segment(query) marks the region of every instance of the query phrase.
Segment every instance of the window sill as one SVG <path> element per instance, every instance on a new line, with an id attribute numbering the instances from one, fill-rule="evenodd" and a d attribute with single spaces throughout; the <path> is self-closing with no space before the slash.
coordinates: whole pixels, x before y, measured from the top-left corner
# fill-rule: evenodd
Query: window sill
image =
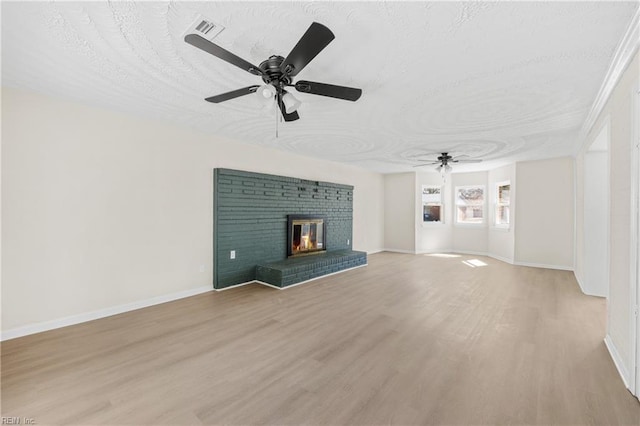
<path id="1" fill-rule="evenodd" d="M 491 230 L 501 232 L 510 232 L 510 226 L 493 226 L 492 225 Z"/>

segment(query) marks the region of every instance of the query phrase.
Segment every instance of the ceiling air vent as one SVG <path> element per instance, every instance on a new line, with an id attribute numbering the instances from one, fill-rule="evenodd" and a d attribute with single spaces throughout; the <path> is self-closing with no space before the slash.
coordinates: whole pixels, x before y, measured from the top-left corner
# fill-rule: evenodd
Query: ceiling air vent
<path id="1" fill-rule="evenodd" d="M 184 35 L 189 34 L 197 34 L 211 41 L 225 28 L 223 26 L 209 19 L 199 15 L 189 28 L 185 31 Z"/>

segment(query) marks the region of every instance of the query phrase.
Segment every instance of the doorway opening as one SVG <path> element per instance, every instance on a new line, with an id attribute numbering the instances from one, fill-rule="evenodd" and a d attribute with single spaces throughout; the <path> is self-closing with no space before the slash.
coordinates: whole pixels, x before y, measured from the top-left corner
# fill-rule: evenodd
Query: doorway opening
<path id="1" fill-rule="evenodd" d="M 607 298 L 609 294 L 609 221 L 610 216 L 609 203 L 610 169 L 609 164 L 610 128 L 608 121 L 602 128 L 585 154 L 584 161 L 584 253 L 585 263 L 583 280 L 585 285 L 583 291 L 587 294 Z"/>

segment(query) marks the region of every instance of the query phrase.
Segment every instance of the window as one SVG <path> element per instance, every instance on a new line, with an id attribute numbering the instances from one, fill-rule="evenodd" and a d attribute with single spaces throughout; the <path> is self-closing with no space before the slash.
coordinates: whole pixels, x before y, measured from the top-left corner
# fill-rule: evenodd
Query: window
<path id="1" fill-rule="evenodd" d="M 422 189 L 423 222 L 443 222 L 442 190 L 442 186 L 423 186 Z"/>
<path id="2" fill-rule="evenodd" d="M 508 180 L 507 182 L 496 183 L 495 215 L 495 225 L 498 227 L 508 227 L 510 224 L 510 183 Z"/>
<path id="3" fill-rule="evenodd" d="M 462 224 L 480 224 L 484 223 L 484 186 L 462 186 L 460 187 L 456 187 L 455 196 L 456 210 L 456 222 Z"/>

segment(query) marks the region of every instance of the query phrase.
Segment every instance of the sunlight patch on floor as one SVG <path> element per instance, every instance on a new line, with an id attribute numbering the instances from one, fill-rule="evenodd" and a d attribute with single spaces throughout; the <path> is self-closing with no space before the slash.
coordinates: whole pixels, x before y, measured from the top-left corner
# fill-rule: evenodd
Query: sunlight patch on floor
<path id="1" fill-rule="evenodd" d="M 472 267 L 472 268 L 484 266 L 487 266 L 488 264 L 480 260 L 476 259 L 468 259 L 470 260 L 463 261 L 461 262 L 468 266 Z"/>
<path id="2" fill-rule="evenodd" d="M 437 257 L 444 258 L 458 258 L 462 256 L 460 255 L 455 254 L 439 253 L 433 253 L 429 254 L 425 254 L 425 256 Z"/>

